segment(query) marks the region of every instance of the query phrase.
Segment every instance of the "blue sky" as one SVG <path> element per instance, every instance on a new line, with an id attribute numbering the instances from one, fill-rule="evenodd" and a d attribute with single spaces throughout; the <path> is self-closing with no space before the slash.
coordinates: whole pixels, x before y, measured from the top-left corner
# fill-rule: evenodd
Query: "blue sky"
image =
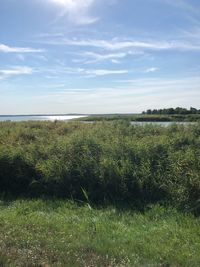
<path id="1" fill-rule="evenodd" d="M 140 112 L 149 108 L 160 108 L 181 106 L 189 108 L 193 106 L 200 109 L 200 0 L 55 0 L 0 0 L 0 114 L 77 113 L 131 113 Z"/>

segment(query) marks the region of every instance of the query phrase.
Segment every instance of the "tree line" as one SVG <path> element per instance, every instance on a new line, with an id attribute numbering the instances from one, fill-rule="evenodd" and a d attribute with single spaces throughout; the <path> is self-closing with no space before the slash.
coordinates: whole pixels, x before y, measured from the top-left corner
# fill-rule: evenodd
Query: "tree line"
<path id="1" fill-rule="evenodd" d="M 184 115 L 191 114 L 200 114 L 200 108 L 199 110 L 193 107 L 190 107 L 190 109 L 180 107 L 176 107 L 176 108 L 157 109 L 149 109 L 147 110 L 142 112 L 142 114 L 152 114 L 167 115 L 180 114 Z"/>

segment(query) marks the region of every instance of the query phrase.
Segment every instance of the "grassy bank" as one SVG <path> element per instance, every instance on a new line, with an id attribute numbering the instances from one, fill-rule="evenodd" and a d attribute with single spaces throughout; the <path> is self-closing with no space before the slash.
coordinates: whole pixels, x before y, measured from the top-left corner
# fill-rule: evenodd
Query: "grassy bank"
<path id="1" fill-rule="evenodd" d="M 174 206 L 179 209 L 199 214 L 200 208 L 199 202 L 200 188 L 200 125 L 162 127 L 158 126 L 134 126 L 125 121 L 117 122 L 102 122 L 91 124 L 87 124 L 76 122 L 67 123 L 63 122 L 24 122 L 18 123 L 6 122 L 0 123 L 0 188 L 1 194 L 11 195 L 13 197 L 23 196 L 30 197 L 51 196 L 71 199 L 80 201 L 85 199 L 83 189 L 87 192 L 88 197 L 91 202 L 97 204 L 127 205 L 141 210 L 150 203 L 161 203 Z"/>
<path id="2" fill-rule="evenodd" d="M 77 120 L 86 121 L 106 121 L 123 120 L 141 122 L 149 121 L 152 122 L 199 122 L 200 120 L 200 114 L 185 114 L 187 115 L 182 114 L 162 115 L 155 115 L 143 114 L 145 115 L 139 114 L 106 114 L 104 115 L 93 115 L 79 119 Z"/>
<path id="3" fill-rule="evenodd" d="M 125 267 L 140 266 L 191 266 L 196 267 L 200 265 L 200 236 L 199 238 L 200 227 L 199 220 L 191 215 L 184 215 L 171 208 L 165 208 L 158 206 L 149 206 L 144 213 L 129 211 L 126 210 L 120 211 L 114 208 L 100 209 L 90 209 L 86 206 L 81 207 L 69 202 L 54 200 L 55 201 L 45 200 L 20 200 L 12 202 L 0 201 L 0 266 L 4 267 L 13 266 L 41 266 L 90 267 L 127 266 Z"/>

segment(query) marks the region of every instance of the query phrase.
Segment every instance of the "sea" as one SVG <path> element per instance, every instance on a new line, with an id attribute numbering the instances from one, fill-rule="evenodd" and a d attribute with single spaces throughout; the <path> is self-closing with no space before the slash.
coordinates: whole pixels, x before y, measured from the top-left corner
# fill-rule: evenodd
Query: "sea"
<path id="1" fill-rule="evenodd" d="M 0 121 L 56 121 L 54 120 L 63 121 L 67 121 L 78 118 L 86 117 L 86 115 L 13 115 L 9 116 L 5 115 L 1 115 L 0 117 Z"/>

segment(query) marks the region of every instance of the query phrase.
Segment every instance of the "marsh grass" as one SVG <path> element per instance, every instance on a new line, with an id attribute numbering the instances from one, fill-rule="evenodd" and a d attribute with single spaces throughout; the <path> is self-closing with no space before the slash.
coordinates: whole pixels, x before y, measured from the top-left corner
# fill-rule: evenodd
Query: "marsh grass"
<path id="1" fill-rule="evenodd" d="M 0 210 L 0 221 L 1 225 L 0 230 L 0 258 L 1 266 L 17 266 L 21 267 L 28 266 L 96 266 L 189 266 L 200 266 L 200 235 L 199 237 L 200 227 L 199 220 L 190 214 L 183 214 L 172 208 L 165 208 L 158 205 L 154 206 L 149 206 L 144 213 L 127 210 L 119 210 L 114 207 L 110 207 L 102 209 L 93 209 L 91 216 L 91 211 L 87 205 L 80 206 L 72 202 L 43 200 L 20 200 L 8 202 L 1 201 Z M 91 222 L 91 218 L 95 220 L 96 229 L 95 232 Z"/>
<path id="2" fill-rule="evenodd" d="M 174 125 L 167 127 L 149 125 L 145 126 L 133 126 L 126 121 L 100 122 L 92 124 L 86 124 L 78 122 L 56 122 L 23 122 L 19 123 L 5 122 L 0 123 L 0 194 L 15 197 L 39 197 L 43 196 L 85 201 L 84 189 L 89 199 L 91 204 L 102 205 L 129 205 L 143 211 L 145 206 L 154 203 L 160 203 L 173 206 L 182 210 L 199 214 L 200 208 L 199 196 L 200 192 L 200 125 Z"/>

